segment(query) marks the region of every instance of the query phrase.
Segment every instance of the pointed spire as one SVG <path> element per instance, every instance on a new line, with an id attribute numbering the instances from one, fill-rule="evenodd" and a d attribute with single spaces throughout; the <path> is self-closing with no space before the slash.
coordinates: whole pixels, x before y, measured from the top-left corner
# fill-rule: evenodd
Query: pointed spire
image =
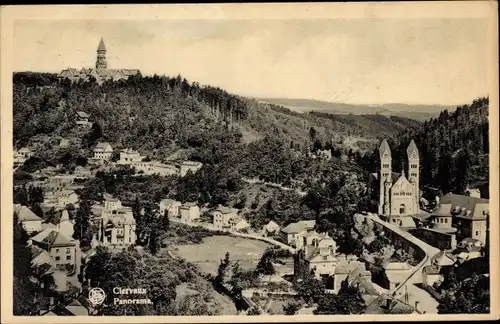
<path id="1" fill-rule="evenodd" d="M 391 156 L 391 152 L 390 148 L 386 139 L 384 139 L 381 144 L 379 149 L 380 157 L 381 158 L 386 152 L 390 158 Z"/>
<path id="2" fill-rule="evenodd" d="M 102 36 L 101 39 L 99 43 L 97 51 L 106 51 L 106 49 Z"/>
<path id="3" fill-rule="evenodd" d="M 407 149 L 407 155 L 410 156 L 415 152 L 416 152 L 418 156 L 418 149 L 413 139 L 412 139 Z"/>
<path id="4" fill-rule="evenodd" d="M 400 165 L 402 165 L 402 169 L 401 173 L 402 177 L 405 177 L 405 165 L 404 160 L 402 160 L 402 164 Z"/>

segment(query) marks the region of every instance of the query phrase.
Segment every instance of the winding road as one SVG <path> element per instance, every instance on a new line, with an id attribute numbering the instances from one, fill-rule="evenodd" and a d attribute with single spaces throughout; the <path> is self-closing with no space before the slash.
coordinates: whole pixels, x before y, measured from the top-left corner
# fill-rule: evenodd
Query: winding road
<path id="1" fill-rule="evenodd" d="M 400 292 L 404 294 L 402 290 L 406 285 L 408 294 L 410 306 L 414 307 L 416 302 L 418 302 L 418 313 L 424 313 L 437 314 L 437 310 L 438 302 L 426 291 L 418 287 L 417 284 L 422 284 L 422 271 L 424 267 L 431 264 L 431 258 L 435 255 L 440 252 L 440 250 L 420 240 L 397 226 L 384 221 L 375 214 L 367 214 L 366 218 L 375 222 L 383 226 L 384 228 L 393 232 L 418 248 L 424 251 L 425 255 L 421 262 L 415 267 L 411 273 L 403 283 L 388 293 L 388 294 L 397 298 Z"/>

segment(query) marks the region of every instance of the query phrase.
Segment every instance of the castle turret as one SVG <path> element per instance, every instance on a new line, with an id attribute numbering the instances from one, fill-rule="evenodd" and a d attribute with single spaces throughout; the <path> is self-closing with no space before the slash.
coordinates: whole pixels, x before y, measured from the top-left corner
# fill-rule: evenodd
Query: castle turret
<path id="1" fill-rule="evenodd" d="M 98 71 L 107 69 L 106 54 L 106 48 L 102 37 L 101 39 L 97 49 L 97 53 L 96 68 Z"/>
<path id="2" fill-rule="evenodd" d="M 419 180 L 419 154 L 418 149 L 413 139 L 412 139 L 407 149 L 409 181 L 413 184 L 414 188 L 414 198 L 415 196 L 414 202 L 415 206 L 414 209 L 417 213 L 419 210 L 419 201 L 420 197 Z"/>
<path id="3" fill-rule="evenodd" d="M 379 179 L 380 185 L 379 196 L 379 214 L 387 214 L 390 209 L 390 189 L 392 185 L 392 160 L 391 151 L 389 146 L 386 140 L 384 138 L 379 149 L 380 159 L 380 174 Z"/>

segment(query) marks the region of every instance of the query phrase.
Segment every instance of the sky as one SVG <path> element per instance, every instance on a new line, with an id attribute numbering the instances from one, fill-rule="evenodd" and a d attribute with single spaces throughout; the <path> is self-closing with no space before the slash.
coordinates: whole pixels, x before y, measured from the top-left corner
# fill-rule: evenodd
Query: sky
<path id="1" fill-rule="evenodd" d="M 139 68 L 142 73 L 174 76 L 180 74 L 189 80 L 220 87 L 232 93 L 263 98 L 296 98 L 348 103 L 369 104 L 398 103 L 459 105 L 470 103 L 474 98 L 487 95 L 488 65 L 487 20 L 455 18 L 449 19 L 377 19 L 363 18 L 337 19 L 254 19 L 180 20 L 16 20 L 14 24 L 14 71 L 58 72 L 67 67 L 94 67 L 97 46 L 102 36 L 106 45 L 108 68 Z"/>

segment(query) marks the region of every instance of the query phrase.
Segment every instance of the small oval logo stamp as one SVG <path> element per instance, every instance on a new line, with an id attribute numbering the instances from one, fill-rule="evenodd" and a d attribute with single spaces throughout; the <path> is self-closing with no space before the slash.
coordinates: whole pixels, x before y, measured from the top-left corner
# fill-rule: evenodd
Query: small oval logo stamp
<path id="1" fill-rule="evenodd" d="M 103 289 L 99 288 L 95 287 L 97 288 L 92 288 L 89 292 L 89 298 L 88 298 L 91 304 L 93 304 L 93 306 L 96 306 L 101 304 L 104 302 L 106 295 Z"/>

